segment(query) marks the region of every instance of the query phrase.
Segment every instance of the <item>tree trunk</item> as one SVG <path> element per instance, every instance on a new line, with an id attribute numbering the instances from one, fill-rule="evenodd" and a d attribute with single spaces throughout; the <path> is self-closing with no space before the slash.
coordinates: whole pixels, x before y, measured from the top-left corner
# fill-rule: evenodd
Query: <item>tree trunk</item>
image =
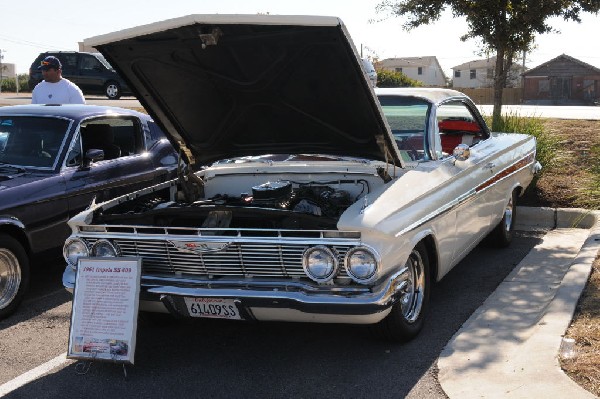
<path id="1" fill-rule="evenodd" d="M 494 78 L 494 98 L 492 120 L 492 131 L 497 131 L 501 130 L 502 122 L 501 118 L 502 100 L 503 89 L 505 85 L 505 79 L 506 73 L 504 69 L 505 48 L 498 46 L 496 54 L 496 62 Z"/>

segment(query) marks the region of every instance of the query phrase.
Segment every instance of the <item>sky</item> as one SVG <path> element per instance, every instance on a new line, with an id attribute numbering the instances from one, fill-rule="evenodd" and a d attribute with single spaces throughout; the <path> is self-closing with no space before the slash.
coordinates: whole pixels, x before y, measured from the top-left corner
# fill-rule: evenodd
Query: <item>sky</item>
<path id="1" fill-rule="evenodd" d="M 454 18 L 447 12 L 438 22 L 406 32 L 402 28 L 403 19 L 391 17 L 376 13 L 376 5 L 382 0 L 220 0 L 216 1 L 200 0 L 104 0 L 97 2 L 62 0 L 42 1 L 38 0 L 20 1 L 0 0 L 0 48 L 4 57 L 3 62 L 15 64 L 17 73 L 27 73 L 32 62 L 40 52 L 55 50 L 78 50 L 78 42 L 90 37 L 189 14 L 250 14 L 263 13 L 289 15 L 326 15 L 340 17 L 345 24 L 358 51 L 363 55 L 381 59 L 397 57 L 436 56 L 446 74 L 451 77 L 451 67 L 473 60 L 486 57 L 478 53 L 478 43 L 474 40 L 461 42 L 459 38 L 466 33 L 466 24 L 464 20 Z M 561 19 L 549 20 L 550 24 L 561 32 L 541 35 L 536 38 L 536 48 L 526 56 L 526 66 L 531 69 L 564 53 L 600 69 L 600 15 L 582 14 L 582 23 L 566 22 Z"/>

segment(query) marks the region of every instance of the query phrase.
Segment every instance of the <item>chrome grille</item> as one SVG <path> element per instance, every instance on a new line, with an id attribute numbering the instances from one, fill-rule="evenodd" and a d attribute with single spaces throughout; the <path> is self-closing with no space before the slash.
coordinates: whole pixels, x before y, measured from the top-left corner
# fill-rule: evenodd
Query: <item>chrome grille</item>
<path id="1" fill-rule="evenodd" d="M 122 257 L 139 257 L 143 259 L 142 265 L 144 274 L 169 274 L 198 275 L 214 277 L 227 276 L 260 277 L 305 277 L 302 265 L 302 255 L 305 249 L 311 246 L 304 243 L 287 243 L 283 244 L 259 242 L 233 242 L 226 248 L 217 252 L 209 252 L 200 254 L 182 251 L 166 240 L 150 240 L 124 239 L 120 238 L 114 240 L 120 249 Z M 335 245 L 329 246 L 337 252 L 339 263 L 342 267 L 345 254 L 353 245 Z M 347 276 L 344 269 L 340 267 L 340 276 Z M 95 239 L 87 239 L 92 245 Z"/>

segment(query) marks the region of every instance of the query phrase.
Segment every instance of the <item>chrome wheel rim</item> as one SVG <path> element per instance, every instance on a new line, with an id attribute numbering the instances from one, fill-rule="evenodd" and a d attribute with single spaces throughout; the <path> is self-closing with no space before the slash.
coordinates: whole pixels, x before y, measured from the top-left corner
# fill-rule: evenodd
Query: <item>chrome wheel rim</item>
<path id="1" fill-rule="evenodd" d="M 419 252 L 414 248 L 409 257 L 405 266 L 407 268 L 409 277 L 402 297 L 400 303 L 403 316 L 407 322 L 412 323 L 416 321 L 421 313 L 425 291 L 425 281 L 424 266 L 422 258 Z"/>
<path id="2" fill-rule="evenodd" d="M 513 217 L 513 198 L 511 195 L 511 197 L 505 208 L 504 215 L 504 228 L 506 232 L 510 232 L 511 230 L 512 223 Z"/>
<path id="3" fill-rule="evenodd" d="M 118 88 L 116 85 L 112 84 L 111 84 L 107 86 L 106 92 L 109 97 L 116 97 L 118 93 Z"/>
<path id="4" fill-rule="evenodd" d="M 0 249 L 0 309 L 7 308 L 17 295 L 21 282 L 21 271 L 18 259 L 17 258 L 14 253 L 6 249 Z"/>

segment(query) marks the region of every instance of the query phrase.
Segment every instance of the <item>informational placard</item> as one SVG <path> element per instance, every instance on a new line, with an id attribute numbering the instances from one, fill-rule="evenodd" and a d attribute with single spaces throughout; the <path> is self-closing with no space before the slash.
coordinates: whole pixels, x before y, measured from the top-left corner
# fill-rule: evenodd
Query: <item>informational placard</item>
<path id="1" fill-rule="evenodd" d="M 120 258 L 83 258 L 79 260 L 75 284 L 67 358 L 102 360 L 134 364 L 141 269 L 141 258 Z"/>

